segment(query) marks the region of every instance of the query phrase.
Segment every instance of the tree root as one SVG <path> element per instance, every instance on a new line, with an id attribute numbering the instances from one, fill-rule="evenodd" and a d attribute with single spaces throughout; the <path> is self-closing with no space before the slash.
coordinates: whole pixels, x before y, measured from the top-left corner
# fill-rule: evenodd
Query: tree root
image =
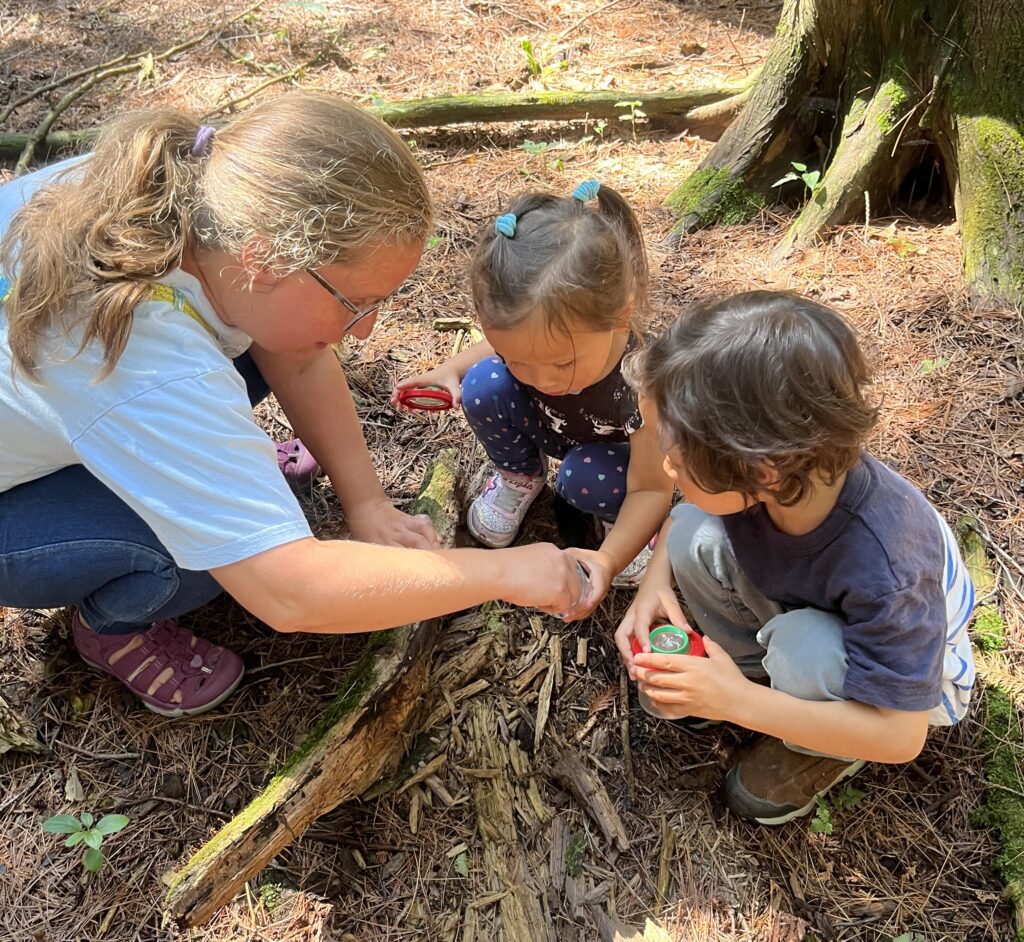
<path id="1" fill-rule="evenodd" d="M 912 148 L 899 148 L 899 135 L 904 121 L 919 103 L 919 97 L 910 84 L 892 77 L 882 82 L 871 98 L 855 98 L 847 113 L 837 149 L 826 171 L 774 254 L 774 263 L 779 263 L 794 250 L 810 244 L 825 227 L 847 221 L 864 210 L 865 196 L 886 196 L 899 184 L 917 158 Z"/>

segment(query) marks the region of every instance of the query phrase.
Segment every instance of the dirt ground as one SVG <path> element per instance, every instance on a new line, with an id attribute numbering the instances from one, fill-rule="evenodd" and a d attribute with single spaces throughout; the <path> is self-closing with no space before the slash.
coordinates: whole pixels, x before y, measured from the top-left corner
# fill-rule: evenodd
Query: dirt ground
<path id="1" fill-rule="evenodd" d="M 263 786 L 344 682 L 363 640 L 276 635 L 226 600 L 197 613 L 187 624 L 241 652 L 249 672 L 231 701 L 208 715 L 186 721 L 161 719 L 76 659 L 64 611 L 6 611 L 0 642 L 0 695 L 37 727 L 46 755 L 0 755 L 0 938 L 14 942 L 265 940 L 269 942 L 428 940 L 467 942 L 500 938 L 493 886 L 484 868 L 465 755 L 465 705 L 439 728 L 448 760 L 432 778 L 401 793 L 352 803 L 321 819 L 208 925 L 182 934 L 161 921 L 165 878 Z M 695 734 L 654 724 L 631 701 L 624 737 L 619 667 L 610 636 L 629 598 L 618 592 L 590 619 L 573 627 L 513 610 L 502 615 L 507 654 L 483 673 L 503 736 L 526 742 L 541 808 L 517 810 L 522 839 L 561 940 L 598 940 L 596 913 L 610 914 L 653 941 L 1003 942 L 1012 938 L 1010 915 L 991 867 L 997 844 L 970 822 L 982 799 L 981 697 L 963 724 L 933 732 L 920 758 L 906 767 L 871 766 L 854 781 L 864 798 L 834 814 L 833 833 L 811 833 L 809 820 L 770 830 L 745 825 L 727 814 L 716 792 L 725 771 L 750 737 L 731 727 Z M 462 271 L 475 228 L 526 187 L 565 192 L 592 175 L 622 191 L 635 206 L 649 240 L 656 322 L 665 322 L 688 301 L 752 287 L 791 287 L 836 307 L 858 327 L 875 366 L 886 415 L 870 447 L 922 488 L 951 522 L 973 513 L 986 531 L 1015 664 L 1022 655 L 1024 388 L 1018 313 L 970 310 L 960 270 L 958 237 L 949 207 L 935 207 L 926 224 L 898 213 L 840 230 L 831 241 L 777 265 L 770 255 L 788 220 L 769 211 L 748 225 L 698 234 L 669 251 L 664 197 L 712 145 L 705 139 L 631 122 L 493 125 L 410 133 L 438 203 L 439 224 L 421 268 L 367 343 L 341 351 L 382 480 L 400 505 L 412 498 L 431 456 L 446 444 L 460 447 L 467 479 L 477 469 L 462 417 L 397 416 L 386 403 L 392 382 L 449 354 L 456 337 L 431 328 L 437 316 L 472 316 Z M 122 109 L 162 105 L 209 111 L 306 62 L 293 81 L 365 101 L 523 87 L 621 89 L 626 101 L 647 91 L 741 78 L 760 63 L 777 23 L 779 2 L 459 0 L 333 3 L 266 3 L 185 51 L 94 87 L 63 114 L 56 128 L 85 128 Z M 73 3 L 0 0 L 0 106 L 59 76 L 129 53 L 167 50 L 247 8 L 201 0 Z M 599 776 L 625 822 L 630 849 L 614 852 L 575 801 L 544 773 L 559 749 L 577 749 Z M 107 866 L 85 882 L 79 856 L 39 827 L 51 813 L 129 814 L 130 826 L 109 841 Z M 533 729 L 545 661 L 561 649 L 560 676 L 545 737 L 533 755 Z M 319 534 L 343 535 L 345 522 L 325 483 L 304 499 Z M 20 106 L 0 130 L 32 131 L 61 92 Z M 556 538 L 548 499 L 532 512 L 527 538 Z M 566 832 L 572 856 L 561 875 L 549 872 L 552 835 Z M 448 628 L 448 656 L 479 628 L 471 617 Z M 273 436 L 288 437 L 281 412 L 269 403 L 259 414 Z M 542 74 L 531 78 L 520 42 L 529 37 Z M 675 846 L 660 861 L 667 833 Z"/>

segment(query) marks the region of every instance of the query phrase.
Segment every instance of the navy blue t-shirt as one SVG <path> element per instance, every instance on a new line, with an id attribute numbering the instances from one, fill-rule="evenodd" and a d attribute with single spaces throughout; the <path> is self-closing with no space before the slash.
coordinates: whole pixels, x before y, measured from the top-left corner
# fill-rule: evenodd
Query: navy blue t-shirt
<path id="1" fill-rule="evenodd" d="M 849 662 L 844 691 L 848 698 L 870 705 L 910 711 L 930 710 L 940 702 L 947 613 L 943 580 L 945 549 L 938 514 L 919 490 L 891 469 L 865 453 L 848 474 L 834 509 L 815 530 L 800 536 L 786 535 L 775 527 L 762 504 L 722 519 L 738 562 L 757 589 L 788 609 L 811 607 L 836 614 L 846 622 L 844 640 Z"/>

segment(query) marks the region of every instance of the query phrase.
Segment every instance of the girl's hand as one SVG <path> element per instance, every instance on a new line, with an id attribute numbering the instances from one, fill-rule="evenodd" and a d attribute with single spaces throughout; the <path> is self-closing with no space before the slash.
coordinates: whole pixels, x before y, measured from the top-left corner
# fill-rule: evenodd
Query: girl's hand
<path id="1" fill-rule="evenodd" d="M 445 389 L 452 395 L 453 408 L 461 406 L 461 383 L 462 377 L 456 369 L 447 364 L 442 364 L 436 368 L 415 376 L 406 378 L 397 382 L 391 394 L 391 404 L 400 411 L 407 411 L 398 401 L 398 393 L 402 390 L 408 388 L 417 388 L 427 386 L 435 386 Z"/>
<path id="2" fill-rule="evenodd" d="M 637 676 L 632 644 L 634 637 L 644 652 L 650 652 L 649 631 L 652 624 L 657 621 L 665 621 L 684 629 L 692 631 L 683 613 L 671 584 L 658 578 L 654 572 L 649 569 L 639 588 L 633 601 L 614 635 L 614 640 L 631 679 L 636 680 Z M 675 657 L 689 657 L 683 654 Z"/>
<path id="3" fill-rule="evenodd" d="M 578 604 L 563 613 L 562 618 L 567 622 L 582 619 L 591 614 L 606 596 L 611 586 L 611 581 L 615 574 L 610 559 L 603 552 L 574 548 L 570 548 L 565 552 L 581 562 L 588 575 L 588 591 Z"/>
<path id="4" fill-rule="evenodd" d="M 411 516 L 397 509 L 387 499 L 363 504 L 356 512 L 347 514 L 353 538 L 359 541 L 389 546 L 395 546 L 418 549 L 440 549 L 440 544 L 429 516 L 425 514 Z"/>
<path id="5" fill-rule="evenodd" d="M 580 602 L 580 583 L 576 561 L 572 556 L 549 543 L 539 543 L 488 552 L 495 554 L 503 554 L 506 561 L 502 569 L 508 581 L 507 589 L 499 596 L 503 600 L 522 607 L 539 609 L 550 614 L 560 615 L 574 608 Z"/>
<path id="6" fill-rule="evenodd" d="M 640 690 L 670 718 L 693 716 L 718 720 L 730 720 L 731 712 L 741 697 L 745 686 L 754 683 L 745 677 L 722 647 L 705 636 L 704 643 L 707 657 L 642 653 L 635 656 L 634 667 Z"/>

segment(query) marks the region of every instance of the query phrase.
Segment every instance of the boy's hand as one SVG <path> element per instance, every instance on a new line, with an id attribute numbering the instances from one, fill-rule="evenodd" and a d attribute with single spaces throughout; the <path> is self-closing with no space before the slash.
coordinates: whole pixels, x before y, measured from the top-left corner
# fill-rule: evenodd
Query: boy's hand
<path id="1" fill-rule="evenodd" d="M 442 364 L 437 368 L 415 376 L 406 378 L 397 382 L 391 394 L 391 404 L 400 411 L 407 411 L 398 401 L 398 395 L 401 390 L 408 388 L 419 388 L 427 386 L 436 386 L 447 390 L 452 397 L 453 407 L 458 408 L 461 404 L 461 377 L 457 370 L 446 364 Z"/>
<path id="2" fill-rule="evenodd" d="M 593 612 L 608 593 L 614 575 L 611 562 L 606 555 L 601 552 L 569 547 L 565 552 L 582 563 L 588 574 L 588 590 L 580 602 L 563 615 L 563 620 L 567 622 L 585 618 Z"/>
<path id="3" fill-rule="evenodd" d="M 671 584 L 658 578 L 649 570 L 637 591 L 636 595 L 614 635 L 614 640 L 631 679 L 637 679 L 632 643 L 634 638 L 644 652 L 650 652 L 649 631 L 655 621 L 665 621 L 688 631 L 692 630 L 683 614 L 677 598 Z"/>
<path id="4" fill-rule="evenodd" d="M 418 549 L 440 549 L 440 544 L 429 516 L 425 514 L 411 516 L 397 509 L 387 499 L 363 504 L 353 513 L 347 515 L 353 538 L 358 541 L 388 546 L 394 546 Z"/>
<path id="5" fill-rule="evenodd" d="M 673 654 L 640 653 L 634 657 L 634 668 L 640 691 L 650 698 L 670 718 L 693 716 L 718 720 L 730 720 L 732 711 L 743 692 L 744 686 L 753 682 L 746 678 L 721 646 L 705 636 L 704 641 L 707 658 Z"/>

